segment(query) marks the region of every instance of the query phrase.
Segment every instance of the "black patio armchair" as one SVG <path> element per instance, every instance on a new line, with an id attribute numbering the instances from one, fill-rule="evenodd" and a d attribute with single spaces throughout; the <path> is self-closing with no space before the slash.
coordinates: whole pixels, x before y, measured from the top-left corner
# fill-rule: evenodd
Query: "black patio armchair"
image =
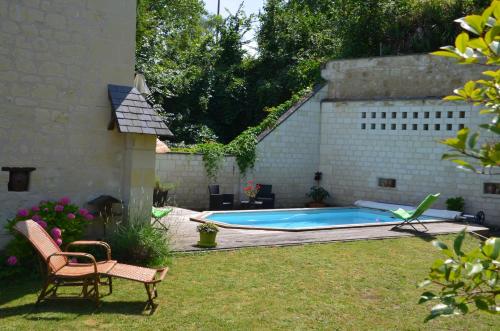
<path id="1" fill-rule="evenodd" d="M 221 194 L 220 191 L 219 185 L 216 184 L 208 186 L 209 194 L 209 210 L 229 210 L 233 209 L 234 203 L 234 194 Z"/>
<path id="2" fill-rule="evenodd" d="M 275 207 L 275 195 L 272 191 L 272 185 L 260 184 L 256 184 L 260 186 L 260 190 L 258 192 L 256 196 L 256 200 L 261 202 L 263 203 L 262 208 L 265 209 L 274 209 Z"/>

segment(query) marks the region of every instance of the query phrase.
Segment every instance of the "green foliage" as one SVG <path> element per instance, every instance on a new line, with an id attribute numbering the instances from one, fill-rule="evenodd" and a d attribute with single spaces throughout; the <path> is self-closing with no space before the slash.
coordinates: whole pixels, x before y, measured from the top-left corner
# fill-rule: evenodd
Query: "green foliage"
<path id="1" fill-rule="evenodd" d="M 314 202 L 318 202 L 319 203 L 330 196 L 329 192 L 325 189 L 323 187 L 317 186 L 313 186 L 310 188 L 310 192 L 305 195 L 313 199 Z"/>
<path id="2" fill-rule="evenodd" d="M 206 223 L 199 224 L 197 227 L 197 231 L 199 232 L 212 233 L 216 233 L 219 231 L 217 226 L 212 222 L 204 222 Z"/>
<path id="3" fill-rule="evenodd" d="M 434 262 L 427 279 L 420 284 L 421 287 L 433 284 L 439 288 L 439 292 L 427 291 L 422 293 L 419 303 L 424 303 L 430 301 L 440 302 L 434 305 L 425 321 L 441 316 L 467 314 L 475 309 L 494 314 L 500 313 L 500 306 L 498 302 L 500 291 L 499 278 L 500 264 L 499 260 L 500 248 L 500 238 L 491 238 L 487 240 L 479 247 L 469 252 L 463 252 L 462 247 L 466 234 L 464 229 L 457 235 L 451 248 L 441 241 L 434 241 L 433 245 L 444 253 L 447 259 L 439 259 Z"/>
<path id="4" fill-rule="evenodd" d="M 111 245 L 113 258 L 125 263 L 153 266 L 160 266 L 165 265 L 171 253 L 168 238 L 165 237 L 163 231 L 153 226 L 147 222 L 129 222 L 123 225 L 120 225 L 112 235 L 109 241 Z"/>
<path id="5" fill-rule="evenodd" d="M 205 168 L 209 178 L 215 178 L 221 164 L 224 155 L 234 155 L 241 173 L 244 174 L 255 165 L 256 157 L 256 146 L 258 142 L 257 137 L 265 131 L 275 128 L 278 118 L 294 105 L 309 94 L 311 89 L 304 89 L 295 94 L 288 100 L 278 106 L 266 109 L 267 114 L 266 118 L 257 125 L 246 129 L 228 144 L 224 145 L 214 142 L 200 144 L 189 147 L 173 148 L 172 151 L 194 153 L 202 153 Z"/>
<path id="6" fill-rule="evenodd" d="M 488 78 L 468 82 L 461 88 L 455 90 L 453 95 L 446 97 L 444 100 L 468 102 L 481 107 L 480 114 L 489 116 L 489 123 L 480 124 L 481 128 L 497 138 L 491 141 L 487 141 L 478 146 L 480 132 L 471 132 L 469 128 L 465 128 L 457 132 L 456 137 L 446 139 L 440 142 L 451 148 L 451 153 L 443 154 L 443 159 L 448 159 L 457 164 L 459 168 L 477 173 L 487 173 L 492 174 L 500 165 L 500 142 L 497 137 L 500 133 L 500 94 L 499 90 L 500 82 L 500 70 L 497 69 L 500 62 L 500 1 L 494 0 L 488 8 L 480 15 L 470 15 L 456 20 L 465 31 L 459 34 L 455 40 L 455 46 L 449 46 L 441 47 L 441 51 L 432 52 L 434 55 L 452 58 L 463 64 L 479 63 L 492 67 L 492 70 L 488 70 L 482 73 Z"/>
<path id="7" fill-rule="evenodd" d="M 196 145 L 193 150 L 194 152 L 203 154 L 202 158 L 207 175 L 211 179 L 215 179 L 222 163 L 225 154 L 225 150 L 224 145 L 216 142 L 210 142 L 202 144 Z"/>
<path id="8" fill-rule="evenodd" d="M 300 90 L 321 82 L 320 72 L 321 64 L 332 59 L 393 54 L 425 52 L 452 41 L 456 34 L 456 28 L 445 24 L 455 17 L 467 14 L 484 4 L 486 0 L 385 0 L 381 1 L 367 0 L 268 0 L 258 17 L 256 37 L 258 44 L 256 57 L 245 53 L 246 34 L 255 18 L 247 16 L 241 8 L 224 18 L 206 14 L 202 0 L 141 0 L 138 2 L 136 68 L 144 73 L 153 94 L 152 98 L 175 135 L 174 142 L 192 144 L 214 141 L 229 143 L 248 127 L 257 125 L 267 115 L 264 109 L 284 103 Z M 251 167 L 252 147 L 245 142 L 252 141 L 252 134 L 238 144 L 245 150 L 240 158 L 242 168 Z"/>
<path id="9" fill-rule="evenodd" d="M 174 187 L 175 189 L 175 184 L 173 183 L 167 183 L 161 182 L 160 178 L 157 177 L 155 180 L 155 186 L 154 188 L 161 191 L 168 191 L 173 189 Z"/>
<path id="10" fill-rule="evenodd" d="M 33 266 L 39 264 L 36 260 L 38 255 L 26 238 L 19 234 L 14 230 L 14 226 L 19 222 L 31 219 L 35 221 L 44 228 L 59 246 L 81 239 L 88 224 L 94 217 L 85 209 L 81 209 L 76 205 L 70 203 L 70 199 L 65 197 L 57 201 L 41 201 L 38 205 L 34 206 L 29 209 L 20 209 L 17 214 L 13 219 L 7 221 L 5 228 L 14 238 L 7 243 L 5 250 L 4 255 L 8 257 L 14 256 L 17 261 L 15 265 L 10 266 L 6 266 L 6 259 L 0 260 L 1 269 L 5 269 L 0 274 L 0 278 L 21 274 L 27 270 L 33 270 Z"/>
<path id="11" fill-rule="evenodd" d="M 450 210 L 455 211 L 464 212 L 464 208 L 465 204 L 464 198 L 459 196 L 460 197 L 453 197 L 446 200 L 447 209 Z"/>

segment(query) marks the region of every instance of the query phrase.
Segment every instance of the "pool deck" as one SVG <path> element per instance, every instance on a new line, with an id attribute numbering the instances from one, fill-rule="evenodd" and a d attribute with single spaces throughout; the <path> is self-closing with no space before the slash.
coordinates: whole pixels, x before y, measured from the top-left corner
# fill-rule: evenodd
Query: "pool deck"
<path id="1" fill-rule="evenodd" d="M 332 229 L 326 230 L 299 232 L 236 229 L 220 228 L 217 238 L 218 245 L 216 249 L 232 249 L 259 246 L 281 246 L 311 243 L 323 243 L 328 242 L 394 238 L 419 235 L 429 237 L 441 234 L 457 233 L 467 226 L 467 232 L 475 232 L 484 233 L 489 229 L 480 225 L 452 222 L 440 222 L 438 223 L 426 223 L 429 231 L 423 234 L 417 233 L 410 227 L 406 226 L 399 230 L 392 230 L 392 226 L 382 226 Z M 200 238 L 195 227 L 199 224 L 188 219 L 200 212 L 179 208 L 175 208 L 169 215 L 160 221 L 169 227 L 169 234 L 173 251 L 197 251 L 206 250 L 194 246 Z"/>

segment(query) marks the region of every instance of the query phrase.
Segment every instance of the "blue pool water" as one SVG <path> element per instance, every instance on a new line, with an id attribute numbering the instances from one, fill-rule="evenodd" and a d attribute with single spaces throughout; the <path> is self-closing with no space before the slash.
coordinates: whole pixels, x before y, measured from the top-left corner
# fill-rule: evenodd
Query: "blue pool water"
<path id="1" fill-rule="evenodd" d="M 267 228 L 298 229 L 305 228 L 326 227 L 340 225 L 371 224 L 377 223 L 398 222 L 398 219 L 392 217 L 390 213 L 366 208 L 324 208 L 322 209 L 298 210 L 268 211 L 228 212 L 216 212 L 211 214 L 206 217 L 207 220 L 234 225 Z"/>

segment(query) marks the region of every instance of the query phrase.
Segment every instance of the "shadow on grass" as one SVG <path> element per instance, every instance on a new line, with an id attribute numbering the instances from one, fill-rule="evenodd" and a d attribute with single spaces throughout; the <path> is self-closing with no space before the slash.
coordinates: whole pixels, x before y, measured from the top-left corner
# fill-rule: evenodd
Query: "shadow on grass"
<path id="1" fill-rule="evenodd" d="M 81 316 L 88 315 L 110 314 L 133 315 L 141 315 L 148 316 L 155 312 L 150 310 L 145 310 L 146 303 L 143 301 L 124 301 L 102 302 L 98 308 L 93 302 L 89 300 L 67 299 L 65 300 L 48 300 L 36 305 L 35 302 L 4 308 L 0 308 L 0 317 L 3 318 L 14 316 L 22 316 L 23 319 L 36 321 L 39 320 L 54 321 L 58 321 L 70 319 Z M 58 313 L 57 317 L 52 314 L 46 315 L 48 313 Z"/>
<path id="2" fill-rule="evenodd" d="M 400 227 L 396 228 L 392 228 L 391 231 L 410 234 L 412 235 L 427 242 L 431 242 L 437 239 L 436 237 L 432 235 L 425 232 L 419 231 L 416 230 L 410 227 L 408 228 L 402 228 Z"/>

